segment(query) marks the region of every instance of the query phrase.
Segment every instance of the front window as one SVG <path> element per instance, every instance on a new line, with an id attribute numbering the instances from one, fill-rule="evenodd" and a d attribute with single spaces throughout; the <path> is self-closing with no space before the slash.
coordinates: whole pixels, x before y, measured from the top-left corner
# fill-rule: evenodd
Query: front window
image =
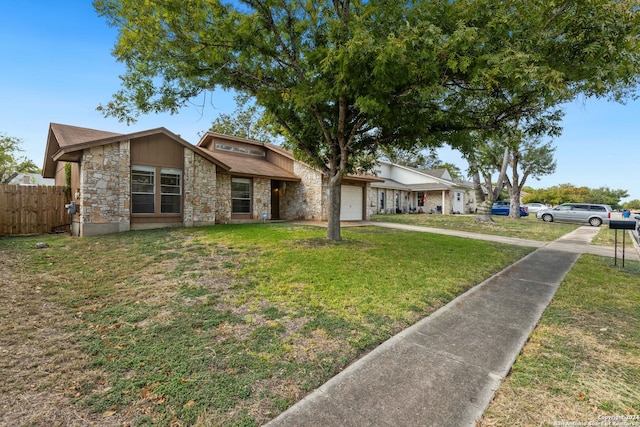
<path id="1" fill-rule="evenodd" d="M 249 214 L 251 213 L 251 189 L 252 183 L 250 178 L 232 178 L 232 213 Z"/>
<path id="2" fill-rule="evenodd" d="M 419 207 L 420 207 L 424 206 L 426 199 L 426 193 L 424 192 L 418 192 L 417 197 L 417 203 Z"/>
<path id="3" fill-rule="evenodd" d="M 155 213 L 155 168 L 151 167 L 137 166 L 132 167 L 132 202 L 131 213 Z"/>
<path id="4" fill-rule="evenodd" d="M 180 213 L 181 201 L 181 171 L 177 169 L 162 168 L 161 171 L 161 213 Z"/>
<path id="5" fill-rule="evenodd" d="M 131 213 L 136 214 L 179 214 L 181 211 L 182 200 L 181 187 L 181 170 L 168 168 L 160 168 L 145 166 L 133 166 L 131 174 L 131 190 L 132 194 Z M 157 177 L 159 176 L 159 185 L 157 185 Z"/>

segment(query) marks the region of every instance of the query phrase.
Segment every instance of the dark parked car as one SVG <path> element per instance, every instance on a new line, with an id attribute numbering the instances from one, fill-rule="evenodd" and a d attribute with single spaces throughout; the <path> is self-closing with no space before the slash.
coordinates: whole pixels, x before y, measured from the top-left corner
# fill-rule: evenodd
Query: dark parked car
<path id="1" fill-rule="evenodd" d="M 508 216 L 510 212 L 510 201 L 495 201 L 492 207 L 491 212 L 492 215 L 503 215 Z M 529 216 L 528 208 L 524 206 L 520 206 L 520 216 Z"/>

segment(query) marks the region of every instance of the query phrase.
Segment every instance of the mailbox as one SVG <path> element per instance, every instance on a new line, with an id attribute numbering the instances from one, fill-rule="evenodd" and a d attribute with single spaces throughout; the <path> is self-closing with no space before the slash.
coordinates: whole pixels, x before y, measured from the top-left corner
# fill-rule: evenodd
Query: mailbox
<path id="1" fill-rule="evenodd" d="M 634 221 L 618 220 L 610 220 L 609 223 L 609 227 L 610 229 L 621 230 L 635 230 L 636 226 L 636 222 Z"/>

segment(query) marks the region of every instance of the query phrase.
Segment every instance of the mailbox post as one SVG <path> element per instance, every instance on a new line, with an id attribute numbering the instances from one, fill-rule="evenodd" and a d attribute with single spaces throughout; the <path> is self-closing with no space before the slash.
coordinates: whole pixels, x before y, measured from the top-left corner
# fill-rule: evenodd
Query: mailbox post
<path id="1" fill-rule="evenodd" d="M 635 221 L 621 220 L 609 220 L 609 228 L 615 230 L 615 238 L 614 243 L 615 247 L 614 252 L 614 265 L 617 265 L 617 234 L 618 230 L 623 230 L 623 236 L 622 259 L 622 267 L 624 267 L 625 257 L 625 247 L 626 241 L 625 237 L 627 233 L 626 234 L 626 230 L 633 230 L 637 227 Z"/>

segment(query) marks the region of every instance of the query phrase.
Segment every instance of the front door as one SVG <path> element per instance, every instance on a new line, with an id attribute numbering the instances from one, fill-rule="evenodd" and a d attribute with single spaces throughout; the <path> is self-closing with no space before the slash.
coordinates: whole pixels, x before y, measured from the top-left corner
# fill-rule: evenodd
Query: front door
<path id="1" fill-rule="evenodd" d="M 458 191 L 454 192 L 454 196 L 452 205 L 452 209 L 454 213 L 465 213 L 464 210 L 464 200 L 463 193 L 461 192 L 456 192 Z"/>
<path id="2" fill-rule="evenodd" d="M 280 220 L 280 201 L 281 185 L 281 181 L 277 180 L 271 180 L 271 220 Z"/>

